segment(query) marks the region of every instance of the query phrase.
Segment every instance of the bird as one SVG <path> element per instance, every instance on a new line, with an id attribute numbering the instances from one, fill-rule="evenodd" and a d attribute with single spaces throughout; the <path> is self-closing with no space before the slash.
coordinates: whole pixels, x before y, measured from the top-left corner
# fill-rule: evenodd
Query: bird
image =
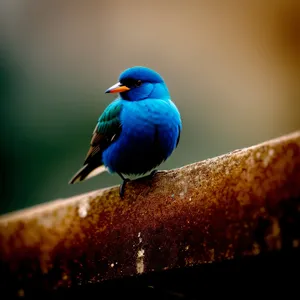
<path id="1" fill-rule="evenodd" d="M 90 145 L 82 167 L 77 171 L 68 183 L 73 184 L 83 181 L 107 171 L 112 174 L 117 173 L 123 181 L 118 190 L 120 197 L 124 198 L 125 186 L 131 175 L 140 176 L 152 171 L 150 176 L 154 176 L 157 171 L 156 168 L 170 157 L 179 144 L 182 127 L 182 122 L 180 112 L 171 98 L 169 90 L 162 76 L 154 70 L 144 66 L 135 66 L 124 70 L 119 76 L 118 82 L 106 90 L 105 93 L 118 93 L 118 97 L 110 103 L 99 117 L 91 138 Z"/>

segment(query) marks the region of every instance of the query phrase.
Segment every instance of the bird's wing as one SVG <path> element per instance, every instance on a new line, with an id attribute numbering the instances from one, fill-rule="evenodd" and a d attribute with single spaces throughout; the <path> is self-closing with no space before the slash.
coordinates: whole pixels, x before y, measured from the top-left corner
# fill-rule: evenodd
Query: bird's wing
<path id="1" fill-rule="evenodd" d="M 112 144 L 118 138 L 120 134 L 122 129 L 119 117 L 122 109 L 122 104 L 116 101 L 108 106 L 100 117 L 96 126 L 93 132 L 92 138 L 90 143 L 90 147 L 86 156 L 84 163 L 84 165 L 92 163 L 96 160 L 99 165 L 101 164 L 102 154 L 104 150 L 108 148 L 108 146 Z"/>

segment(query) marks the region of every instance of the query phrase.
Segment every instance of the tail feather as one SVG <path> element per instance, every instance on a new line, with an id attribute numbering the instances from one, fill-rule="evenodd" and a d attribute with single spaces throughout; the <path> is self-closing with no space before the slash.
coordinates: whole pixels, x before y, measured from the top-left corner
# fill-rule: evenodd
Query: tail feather
<path id="1" fill-rule="evenodd" d="M 99 174 L 104 172 L 106 170 L 105 166 L 101 165 L 97 167 L 87 164 L 77 171 L 77 172 L 72 178 L 69 182 L 69 184 L 73 184 L 78 182 L 86 180 Z"/>

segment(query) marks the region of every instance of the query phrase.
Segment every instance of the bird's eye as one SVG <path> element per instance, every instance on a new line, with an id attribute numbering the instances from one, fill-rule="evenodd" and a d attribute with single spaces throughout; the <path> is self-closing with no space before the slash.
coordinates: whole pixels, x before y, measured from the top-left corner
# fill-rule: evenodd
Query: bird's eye
<path id="1" fill-rule="evenodd" d="M 141 86 L 142 82 L 141 80 L 138 80 L 135 85 L 138 87 Z"/>

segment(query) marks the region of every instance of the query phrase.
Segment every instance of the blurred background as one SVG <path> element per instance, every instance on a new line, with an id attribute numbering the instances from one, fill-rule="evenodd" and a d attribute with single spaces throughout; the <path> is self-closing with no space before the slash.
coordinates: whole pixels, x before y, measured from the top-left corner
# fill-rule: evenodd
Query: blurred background
<path id="1" fill-rule="evenodd" d="M 66 0 L 1 0 L 0 5 L 0 95 L 1 102 L 0 119 L 1 180 L 0 185 L 0 214 L 59 198 L 63 198 L 120 183 L 119 177 L 105 173 L 80 184 L 68 185 L 69 180 L 82 164 L 88 149 L 91 135 L 100 113 L 116 96 L 104 94 L 105 90 L 116 82 L 121 71 L 135 65 L 143 65 L 155 69 L 164 77 L 174 101 L 181 112 L 183 123 L 183 129 L 179 146 L 167 162 L 161 165 L 160 169 L 171 169 L 219 155 L 289 133 L 300 129 L 300 0 L 270 1 L 182 1 L 172 0 L 168 1 Z"/>

